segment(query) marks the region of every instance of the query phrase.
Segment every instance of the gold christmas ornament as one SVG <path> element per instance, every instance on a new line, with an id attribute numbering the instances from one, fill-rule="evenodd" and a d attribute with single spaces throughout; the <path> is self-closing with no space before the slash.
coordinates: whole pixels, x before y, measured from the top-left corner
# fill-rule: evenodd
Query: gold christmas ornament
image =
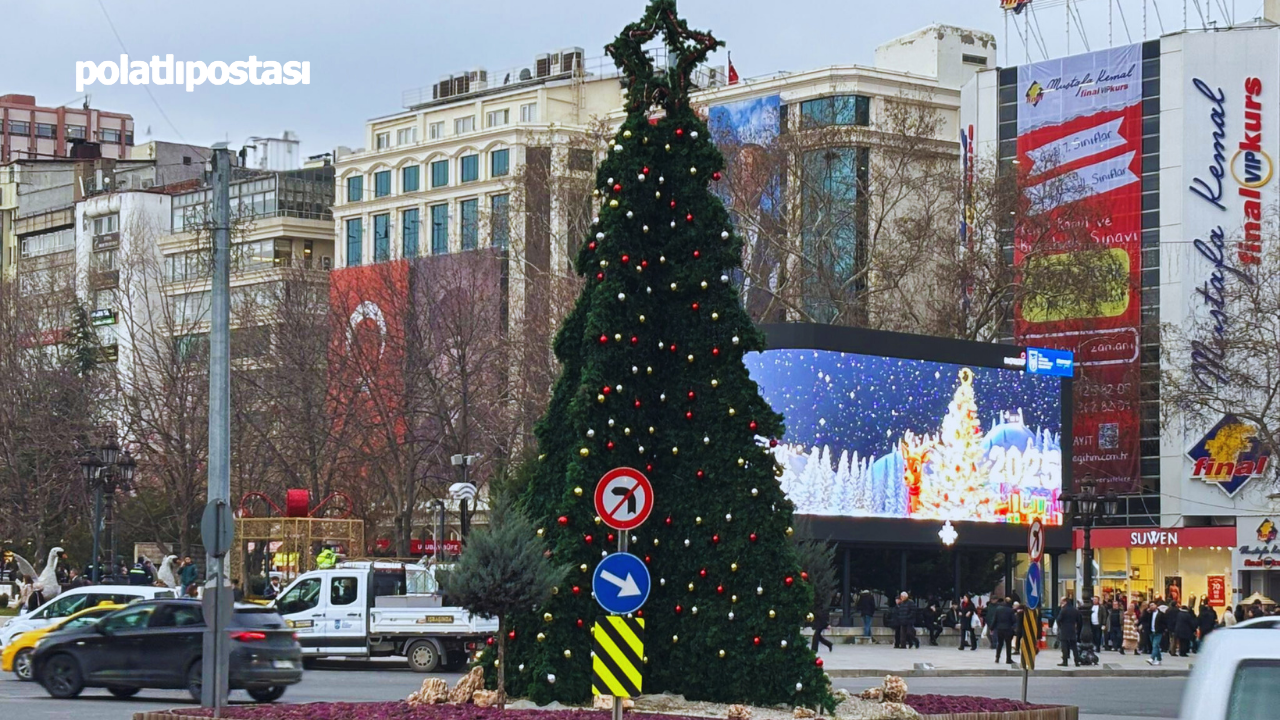
<path id="1" fill-rule="evenodd" d="M 537 642 L 541 642 L 545 640 L 545 634 L 540 632 L 536 635 L 536 640 Z"/>
<path id="2" fill-rule="evenodd" d="M 741 467 L 745 466 L 745 459 L 740 457 L 737 461 L 738 466 Z"/>
<path id="3" fill-rule="evenodd" d="M 679 639 L 678 635 L 674 635 L 673 634 L 672 639 L 673 644 L 678 643 Z"/>
<path id="4" fill-rule="evenodd" d="M 768 615 L 770 619 L 774 619 L 776 618 L 776 614 L 775 610 L 771 609 L 768 611 Z"/>
<path id="5" fill-rule="evenodd" d="M 790 536 L 794 533 L 794 529 L 792 527 L 788 526 L 785 531 L 786 536 Z"/>
<path id="6" fill-rule="evenodd" d="M 625 130 L 623 133 L 623 137 L 627 139 L 631 138 L 633 133 L 629 130 Z"/>
<path id="7" fill-rule="evenodd" d="M 535 534 L 539 537 L 543 537 L 544 535 L 544 528 L 538 528 Z"/>
<path id="8" fill-rule="evenodd" d="M 551 590 L 552 595 L 558 595 L 559 590 L 558 586 L 553 586 Z"/>
<path id="9" fill-rule="evenodd" d="M 604 403 L 606 398 L 603 394 L 597 394 L 597 402 L 600 403 Z"/>
<path id="10" fill-rule="evenodd" d="M 712 379 L 711 381 L 711 385 L 714 389 L 718 387 L 718 379 Z"/>
<path id="11" fill-rule="evenodd" d="M 610 207 L 612 208 L 616 208 L 619 206 L 619 202 L 615 199 L 611 199 L 609 203 Z"/>
<path id="12" fill-rule="evenodd" d="M 738 565 L 736 562 L 732 563 L 731 562 L 730 570 L 731 568 L 731 572 L 736 572 L 738 569 Z"/>
<path id="13" fill-rule="evenodd" d="M 672 454 L 674 455 L 678 455 L 679 453 L 679 448 L 677 447 L 673 447 L 672 450 Z"/>
<path id="14" fill-rule="evenodd" d="M 565 658 L 570 658 L 572 657 L 572 653 L 570 649 L 566 649 L 562 652 Z"/>
<path id="15" fill-rule="evenodd" d="M 587 572 L 588 568 L 589 567 L 585 564 L 581 564 L 579 567 L 580 572 L 584 572 L 583 573 Z"/>
<path id="16" fill-rule="evenodd" d="M 575 487 L 573 491 L 575 496 L 581 497 L 583 493 L 583 489 L 579 486 L 580 487 Z"/>
<path id="17" fill-rule="evenodd" d="M 695 519 L 695 523 L 696 525 L 700 525 L 702 524 L 702 520 L 701 516 L 697 516 Z"/>
<path id="18" fill-rule="evenodd" d="M 549 613 L 544 613 L 543 617 L 544 621 L 549 623 L 553 621 L 553 616 L 552 614 L 548 612 Z"/>
<path id="19" fill-rule="evenodd" d="M 754 497 L 758 496 L 758 489 L 756 488 L 752 488 L 751 491 L 751 495 Z"/>
<path id="20" fill-rule="evenodd" d="M 579 451 L 580 456 L 585 458 L 589 456 L 590 451 L 587 447 L 582 447 Z"/>
<path id="21" fill-rule="evenodd" d="M 730 407 L 728 411 L 728 415 L 732 417 L 736 415 L 736 410 L 732 407 Z"/>
<path id="22" fill-rule="evenodd" d="M 602 519 L 599 515 L 594 517 L 594 522 L 596 525 L 600 525 L 602 523 Z"/>
<path id="23" fill-rule="evenodd" d="M 720 658 L 724 658 L 726 656 L 726 652 L 722 649 L 718 651 L 718 655 Z"/>
<path id="24" fill-rule="evenodd" d="M 638 319 L 641 324 L 642 324 L 646 322 L 646 317 L 643 315 L 639 315 Z"/>
<path id="25" fill-rule="evenodd" d="M 688 583 L 687 588 L 689 592 L 693 592 L 695 588 L 694 584 L 692 582 Z"/>
<path id="26" fill-rule="evenodd" d="M 808 622 L 812 623 L 814 620 L 814 614 L 811 612 L 806 615 L 806 622 Z"/>
<path id="27" fill-rule="evenodd" d="M 691 167 L 690 170 L 690 174 L 696 176 L 697 172 L 697 168 L 695 167 Z"/>
<path id="28" fill-rule="evenodd" d="M 701 281 L 700 285 L 701 289 L 706 290 L 708 287 L 708 283 L 704 280 L 705 281 Z"/>
<path id="29" fill-rule="evenodd" d="M 711 319 L 714 321 L 718 321 L 719 317 L 719 316 L 718 312 L 713 312 L 711 315 Z"/>

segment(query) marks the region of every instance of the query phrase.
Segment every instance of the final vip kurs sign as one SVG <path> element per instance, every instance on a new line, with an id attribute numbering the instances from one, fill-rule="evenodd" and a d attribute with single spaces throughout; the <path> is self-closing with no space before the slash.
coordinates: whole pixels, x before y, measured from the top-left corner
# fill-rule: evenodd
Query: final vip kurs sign
<path id="1" fill-rule="evenodd" d="M 1193 479 L 1215 485 L 1230 497 L 1235 495 L 1251 479 L 1264 475 L 1270 466 L 1271 452 L 1259 440 L 1257 427 L 1232 415 L 1225 415 L 1185 453 L 1193 463 L 1191 475 Z"/>
<path id="2" fill-rule="evenodd" d="M 1237 528 L 1240 546 L 1236 549 L 1240 567 L 1246 570 L 1280 570 L 1280 545 L 1276 541 L 1279 533 L 1276 523 L 1270 518 L 1248 518 L 1242 517 L 1237 520 Z"/>

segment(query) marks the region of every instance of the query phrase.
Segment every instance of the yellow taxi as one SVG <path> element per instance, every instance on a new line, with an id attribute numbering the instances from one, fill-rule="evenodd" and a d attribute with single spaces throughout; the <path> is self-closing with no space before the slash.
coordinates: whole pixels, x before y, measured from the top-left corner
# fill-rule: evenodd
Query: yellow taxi
<path id="1" fill-rule="evenodd" d="M 37 642 L 46 635 L 59 630 L 74 628 L 95 623 L 103 617 L 122 608 L 126 605 L 103 602 L 96 606 L 82 610 L 67 617 L 54 625 L 26 632 L 14 638 L 12 642 L 5 646 L 0 654 L 0 671 L 7 672 L 12 671 L 20 681 L 32 681 L 32 670 L 31 657 Z"/>

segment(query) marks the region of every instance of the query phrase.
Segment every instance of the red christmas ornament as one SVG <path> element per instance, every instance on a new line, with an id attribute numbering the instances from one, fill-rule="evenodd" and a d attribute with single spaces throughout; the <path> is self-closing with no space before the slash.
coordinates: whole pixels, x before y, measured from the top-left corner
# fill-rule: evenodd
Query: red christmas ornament
<path id="1" fill-rule="evenodd" d="M 637 398 L 634 402 L 634 407 L 638 409 L 639 408 L 641 407 L 641 401 Z"/>
<path id="2" fill-rule="evenodd" d="M 753 431 L 757 429 L 757 424 L 754 420 L 749 423 L 749 429 Z"/>
<path id="3" fill-rule="evenodd" d="M 718 347 L 714 347 L 712 351 L 713 356 L 717 356 L 720 354 L 720 350 Z"/>
<path id="4" fill-rule="evenodd" d="M 696 472 L 697 479 L 703 479 L 705 475 L 704 471 L 700 469 Z"/>
<path id="5" fill-rule="evenodd" d="M 596 243 L 595 241 L 591 241 L 588 245 L 588 249 L 594 251 L 596 248 Z"/>
<path id="6" fill-rule="evenodd" d="M 675 132 L 675 133 L 678 137 L 683 136 L 684 132 L 682 128 L 677 128 Z"/>
<path id="7" fill-rule="evenodd" d="M 638 344 L 638 336 L 631 336 L 631 344 L 634 345 Z"/>
<path id="8" fill-rule="evenodd" d="M 585 535 L 583 539 L 586 544 L 592 544 L 593 540 L 593 536 L 588 534 L 589 535 Z"/>
<path id="9" fill-rule="evenodd" d="M 607 540 L 610 544 L 611 543 L 615 542 L 616 537 L 613 533 L 609 533 L 607 536 Z"/>
<path id="10" fill-rule="evenodd" d="M 606 395 L 607 395 L 611 394 L 612 390 L 611 386 L 605 385 L 607 386 L 603 386 L 601 392 Z"/>
<path id="11" fill-rule="evenodd" d="M 776 447 L 778 444 L 778 440 L 775 438 L 771 438 L 769 443 L 771 448 L 772 447 Z"/>
<path id="12" fill-rule="evenodd" d="M 580 618 L 576 620 L 576 625 L 579 629 L 584 627 L 584 623 L 583 619 Z"/>
<path id="13" fill-rule="evenodd" d="M 629 262 L 629 255 L 622 255 L 620 259 L 623 264 L 628 264 Z"/>
<path id="14" fill-rule="evenodd" d="M 691 309 L 695 312 L 699 310 L 699 303 L 695 302 L 691 304 Z"/>
<path id="15" fill-rule="evenodd" d="M 607 335 L 603 334 L 602 334 L 599 339 L 600 344 L 605 344 L 609 341 Z"/>
<path id="16" fill-rule="evenodd" d="M 642 260 L 641 263 L 641 267 L 643 268 L 647 268 L 648 266 L 647 260 Z"/>
<path id="17" fill-rule="evenodd" d="M 649 555 L 645 555 L 644 559 L 645 565 L 650 564 L 651 560 L 651 558 Z"/>
<path id="18" fill-rule="evenodd" d="M 784 581 L 785 585 L 789 587 L 793 585 L 794 580 L 792 576 L 787 576 Z"/>
<path id="19" fill-rule="evenodd" d="M 753 638 L 753 644 L 757 646 L 761 644 L 761 639 L 758 635 Z"/>
<path id="20" fill-rule="evenodd" d="M 495 641 L 493 637 L 491 636 L 487 638 L 486 639 L 486 644 L 489 645 L 493 645 Z"/>
<path id="21" fill-rule="evenodd" d="M 705 578 L 706 578 L 707 574 L 706 568 L 702 568 L 699 572 L 700 577 Z"/>
<path id="22" fill-rule="evenodd" d="M 641 608 L 641 610 L 636 610 L 635 615 L 640 618 L 644 618 L 644 612 Z"/>
<path id="23" fill-rule="evenodd" d="M 712 176 L 713 180 L 718 181 L 722 179 L 722 175 L 719 171 L 715 171 Z"/>
<path id="24" fill-rule="evenodd" d="M 651 463 L 647 463 L 649 464 L 646 464 L 646 472 L 652 472 L 653 470 L 653 466 Z"/>
<path id="25" fill-rule="evenodd" d="M 692 401 L 693 400 L 695 399 L 695 392 L 691 390 L 691 391 L 688 392 L 688 399 Z"/>
<path id="26" fill-rule="evenodd" d="M 700 252 L 699 250 L 695 250 L 694 252 L 693 250 L 693 257 L 696 259 L 700 257 Z"/>
<path id="27" fill-rule="evenodd" d="M 612 450 L 614 449 L 614 445 L 613 441 L 608 441 L 606 445 L 606 446 L 608 450 Z"/>
<path id="28" fill-rule="evenodd" d="M 686 414 L 686 418 L 687 420 L 691 420 L 693 416 L 693 414 L 691 411 L 687 411 Z"/>
<path id="29" fill-rule="evenodd" d="M 616 193 L 621 192 L 622 188 L 623 187 L 619 184 L 615 184 L 613 187 L 613 191 Z"/>
<path id="30" fill-rule="evenodd" d="M 718 544 L 720 541 L 720 537 L 718 534 L 714 534 L 712 538 L 713 545 L 714 544 Z"/>
<path id="31" fill-rule="evenodd" d="M 674 209 L 676 206 L 676 201 L 674 199 L 669 202 L 670 208 Z"/>
<path id="32" fill-rule="evenodd" d="M 683 609 L 681 605 L 677 604 L 674 609 L 676 614 L 678 615 L 682 613 Z"/>
<path id="33" fill-rule="evenodd" d="M 672 343 L 669 347 L 671 352 L 675 353 L 677 348 L 676 344 Z"/>
<path id="34" fill-rule="evenodd" d="M 563 526 L 567 525 L 569 521 L 568 517 L 563 515 L 558 518 L 557 522 Z"/>
<path id="35" fill-rule="evenodd" d="M 515 640 L 516 638 L 516 631 L 513 630 L 509 631 L 508 636 L 509 640 Z"/>
<path id="36" fill-rule="evenodd" d="M 665 519 L 665 523 L 667 526 L 671 526 L 673 522 L 673 519 L 669 516 Z"/>
<path id="37" fill-rule="evenodd" d="M 716 589 L 718 594 L 722 594 L 724 593 L 724 589 L 723 585 L 718 585 Z"/>
<path id="38" fill-rule="evenodd" d="M 823 667 L 824 663 L 823 659 L 819 657 L 815 659 L 815 665 L 818 667 Z"/>
<path id="39" fill-rule="evenodd" d="M 749 538 L 750 542 L 754 542 L 753 543 L 757 541 L 757 537 L 756 533 L 750 533 Z"/>
<path id="40" fill-rule="evenodd" d="M 650 171 L 650 170 L 647 166 L 642 168 L 642 173 L 647 175 Z"/>
<path id="41" fill-rule="evenodd" d="M 692 223 L 694 219 L 693 215 L 690 213 L 686 215 L 686 220 L 688 223 Z"/>
<path id="42" fill-rule="evenodd" d="M 581 591 L 580 587 L 576 585 L 572 587 L 572 593 L 575 595 L 579 595 Z"/>
<path id="43" fill-rule="evenodd" d="M 807 581 L 809 580 L 807 572 L 803 571 L 802 571 L 800 576 L 802 580 Z"/>

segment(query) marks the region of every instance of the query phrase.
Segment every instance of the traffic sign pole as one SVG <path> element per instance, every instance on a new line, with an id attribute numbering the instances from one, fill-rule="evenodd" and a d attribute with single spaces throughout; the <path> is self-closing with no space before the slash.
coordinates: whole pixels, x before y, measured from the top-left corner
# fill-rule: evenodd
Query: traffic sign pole
<path id="1" fill-rule="evenodd" d="M 611 720 L 623 720 L 623 699 L 615 695 L 613 699 L 612 712 L 612 716 Z M 629 545 L 628 531 L 619 530 L 618 533 L 618 550 L 621 554 L 627 552 Z"/>

